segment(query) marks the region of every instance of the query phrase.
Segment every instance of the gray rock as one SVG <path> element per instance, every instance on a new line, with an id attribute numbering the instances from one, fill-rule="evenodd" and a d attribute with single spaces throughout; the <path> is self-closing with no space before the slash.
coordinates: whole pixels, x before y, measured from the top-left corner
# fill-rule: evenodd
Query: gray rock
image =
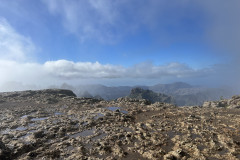
<path id="1" fill-rule="evenodd" d="M 38 131 L 33 133 L 35 139 L 36 138 L 43 138 L 45 136 L 44 131 Z"/>
<path id="2" fill-rule="evenodd" d="M 2 160 L 6 160 L 11 159 L 11 150 L 5 146 L 5 145 L 1 140 L 0 143 L 0 159 Z"/>

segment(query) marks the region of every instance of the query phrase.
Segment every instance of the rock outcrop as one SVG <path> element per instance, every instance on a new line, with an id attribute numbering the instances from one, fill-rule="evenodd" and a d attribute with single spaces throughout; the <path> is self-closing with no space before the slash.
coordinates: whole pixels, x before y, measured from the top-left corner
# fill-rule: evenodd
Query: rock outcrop
<path id="1" fill-rule="evenodd" d="M 8 92 L 3 92 L 1 93 L 0 91 L 0 96 L 3 97 L 7 97 L 5 98 L 10 97 L 35 97 L 39 95 L 43 95 L 45 96 L 49 95 L 54 96 L 62 96 L 60 97 L 69 96 L 76 97 L 76 96 L 71 90 L 57 89 L 46 89 L 44 90 L 35 90 L 37 91 L 30 90 L 24 91 Z"/>
<path id="2" fill-rule="evenodd" d="M 134 99 L 145 99 L 153 103 L 158 102 L 172 103 L 173 104 L 175 103 L 173 98 L 170 96 L 164 94 L 158 93 L 156 93 L 150 90 L 146 90 L 141 88 L 133 88 L 131 91 L 130 95 L 127 97 Z"/>
<path id="3" fill-rule="evenodd" d="M 217 107 L 232 108 L 240 108 L 240 96 L 234 96 L 230 99 L 228 99 L 217 101 L 210 101 L 204 102 L 203 107 L 208 107 L 206 108 L 213 107 Z"/>
<path id="4" fill-rule="evenodd" d="M 11 159 L 11 150 L 7 147 L 5 145 L 1 140 L 0 143 L 0 159 L 2 160 L 6 160 Z"/>

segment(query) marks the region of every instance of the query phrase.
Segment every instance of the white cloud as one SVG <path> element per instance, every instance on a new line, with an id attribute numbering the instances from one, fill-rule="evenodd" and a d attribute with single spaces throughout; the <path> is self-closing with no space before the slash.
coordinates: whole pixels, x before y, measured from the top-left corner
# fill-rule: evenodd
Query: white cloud
<path id="1" fill-rule="evenodd" d="M 178 63 L 171 63 L 164 65 L 159 65 L 157 66 L 150 63 L 144 63 L 138 64 L 132 67 L 128 67 L 128 68 L 120 66 L 112 65 L 107 64 L 107 65 L 100 64 L 99 62 L 94 63 L 88 62 L 79 62 L 75 63 L 70 61 L 63 60 L 54 61 L 46 62 L 43 66 L 46 71 L 53 76 L 63 78 L 69 79 L 78 78 L 162 78 L 169 77 L 173 78 L 190 77 L 201 76 L 206 74 L 204 70 L 195 70 L 184 64 Z"/>
<path id="2" fill-rule="evenodd" d="M 114 43 L 119 41 L 124 37 L 135 33 L 143 27 L 151 28 L 154 27 L 158 28 L 158 32 L 160 28 L 156 26 L 160 19 L 162 19 L 161 26 L 165 26 L 169 25 L 169 21 L 164 21 L 166 9 L 164 5 L 167 1 L 160 2 L 155 0 L 146 1 L 132 0 L 131 1 L 127 0 L 116 1 L 110 0 L 87 0 L 89 1 L 81 0 L 72 0 L 68 1 L 64 0 L 41 0 L 48 8 L 50 13 L 56 16 L 61 18 L 64 27 L 71 33 L 79 37 L 80 41 L 95 40 L 99 41 L 102 43 Z M 171 9 L 178 6 L 179 2 L 175 2 L 178 4 L 172 6 Z"/>
<path id="3" fill-rule="evenodd" d="M 101 1 L 93 1 L 95 0 L 86 1 L 82 0 L 78 1 L 75 0 L 71 1 L 60 0 L 62 1 L 54 0 L 49 1 L 47 0 L 42 0 L 47 6 L 52 14 L 56 15 L 60 15 L 62 18 L 64 27 L 71 33 L 75 34 L 79 37 L 82 42 L 88 39 L 97 39 L 100 41 L 104 42 L 108 41 L 109 42 L 114 40 L 119 35 L 118 33 L 121 26 L 118 22 L 119 18 L 117 9 L 114 6 L 116 2 L 111 1 L 107 0 Z M 122 31 L 124 31 L 122 27 Z"/>
<path id="4" fill-rule="evenodd" d="M 19 61 L 25 61 L 30 59 L 33 58 L 33 55 L 36 50 L 36 49 L 30 38 L 29 38 L 17 33 L 13 27 L 8 23 L 6 19 L 0 17 L 0 59 L 12 60 Z"/>
<path id="5" fill-rule="evenodd" d="M 163 40 L 164 42 L 178 39 L 182 40 L 192 38 L 192 32 L 185 31 L 186 25 L 185 21 L 197 21 L 198 17 L 193 15 L 189 15 L 193 6 L 196 6 L 196 2 L 188 1 L 190 0 L 169 2 L 168 0 L 145 0 L 141 1 L 137 0 L 123 0 L 119 1 L 107 0 L 68 0 L 70 1 L 62 0 L 42 0 L 52 14 L 58 17 L 60 17 L 65 28 L 71 33 L 79 37 L 81 41 L 93 40 L 97 40 L 103 43 L 113 43 L 125 37 L 136 33 L 142 29 L 145 31 L 149 31 L 159 39 Z M 170 31 L 169 28 L 173 28 Z"/>
<path id="6" fill-rule="evenodd" d="M 29 84 L 36 84 L 42 81 L 44 81 L 45 77 L 44 78 L 45 74 L 43 70 L 41 65 L 36 63 L 18 62 L 10 60 L 0 60 L 0 73 L 1 77 L 0 82 L 2 84 L 9 81 L 16 81 Z"/>
<path id="7" fill-rule="evenodd" d="M 71 61 L 63 60 L 59 60 L 57 61 L 50 61 L 46 62 L 43 66 L 52 76 L 69 79 L 78 78 L 117 78 L 121 77 L 124 72 L 125 72 L 125 68 L 124 68 L 120 66 L 108 65 L 103 65 L 98 62 L 93 63 L 89 62 L 79 62 L 75 63 Z"/>
<path id="8" fill-rule="evenodd" d="M 0 84 L 4 84 L 5 82 L 14 81 L 20 82 L 24 84 L 30 84 L 46 86 L 63 83 L 69 81 L 76 81 L 80 82 L 86 80 L 90 80 L 93 82 L 98 83 L 99 80 L 103 81 L 106 80 L 113 79 L 117 81 L 120 81 L 124 79 L 134 79 L 137 81 L 135 78 L 142 79 L 157 79 L 161 80 L 166 79 L 175 79 L 176 81 L 182 78 L 196 78 L 209 75 L 211 72 L 209 69 L 195 70 L 184 64 L 178 63 L 171 63 L 164 65 L 158 65 L 158 66 L 148 63 L 144 63 L 133 66 L 128 68 L 120 66 L 106 64 L 106 65 L 97 62 L 93 63 L 89 62 L 74 62 L 65 60 L 51 61 L 45 62 L 44 64 L 34 63 L 23 63 L 12 61 L 0 60 L 0 74 L 2 78 L 0 80 Z"/>

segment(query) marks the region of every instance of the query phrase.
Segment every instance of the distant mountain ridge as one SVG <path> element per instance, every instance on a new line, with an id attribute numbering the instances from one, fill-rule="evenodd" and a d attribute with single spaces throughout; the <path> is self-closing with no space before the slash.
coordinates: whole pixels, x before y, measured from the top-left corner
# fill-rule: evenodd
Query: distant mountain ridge
<path id="1" fill-rule="evenodd" d="M 66 84 L 66 83 L 59 87 L 60 86 L 51 86 L 54 88 L 69 89 L 73 91 L 78 97 L 82 97 L 86 96 L 86 92 L 88 96 L 96 97 L 94 96 L 100 97 L 106 100 L 113 100 L 121 97 L 125 97 L 129 95 L 130 94 L 132 89 L 137 87 L 139 88 L 151 90 L 154 92 L 168 95 L 174 98 L 175 101 L 178 106 L 193 105 L 202 105 L 204 101 L 211 101 L 218 100 L 221 98 L 219 97 L 229 98 L 234 94 L 230 89 L 214 88 L 210 88 L 198 86 L 193 86 L 189 84 L 182 82 L 175 82 L 177 83 L 165 84 L 158 84 L 151 86 L 124 86 L 110 87 L 99 84 L 91 85 L 81 85 L 73 86 Z"/>

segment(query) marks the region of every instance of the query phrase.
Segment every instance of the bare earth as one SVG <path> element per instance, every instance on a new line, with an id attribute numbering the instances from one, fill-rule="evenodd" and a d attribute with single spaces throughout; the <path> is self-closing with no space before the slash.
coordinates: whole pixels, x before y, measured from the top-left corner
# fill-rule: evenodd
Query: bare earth
<path id="1" fill-rule="evenodd" d="M 133 159 L 167 159 L 174 160 L 183 159 L 215 160 L 219 159 L 228 160 L 235 160 L 240 159 L 240 108 L 212 107 L 176 107 L 172 105 L 163 103 L 148 104 L 146 100 L 134 100 L 121 98 L 115 101 L 104 101 L 91 99 L 77 98 L 69 92 L 57 90 L 46 90 L 42 91 L 31 91 L 8 93 L 0 93 L 0 159 L 66 159 L 124 159 L 128 160 Z"/>

